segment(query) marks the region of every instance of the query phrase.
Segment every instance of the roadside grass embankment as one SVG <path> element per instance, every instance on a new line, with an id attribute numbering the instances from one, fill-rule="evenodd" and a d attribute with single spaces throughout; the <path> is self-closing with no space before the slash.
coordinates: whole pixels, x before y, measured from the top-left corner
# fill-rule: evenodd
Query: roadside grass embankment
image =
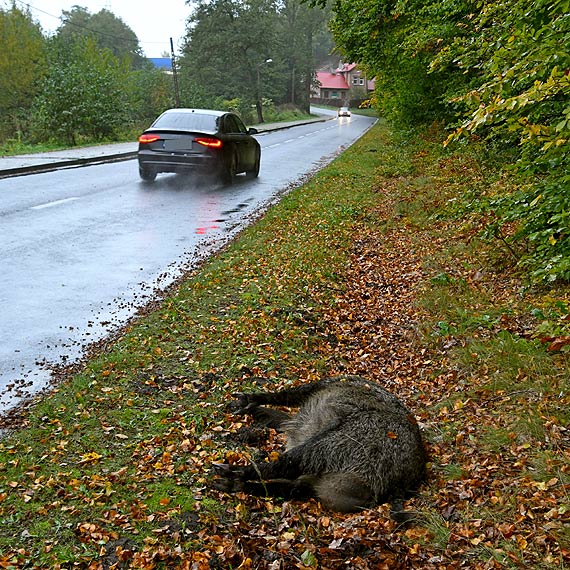
<path id="1" fill-rule="evenodd" d="M 480 221 L 453 208 L 463 191 L 501 179 L 477 150 L 442 150 L 439 137 L 396 135 L 381 123 L 302 187 L 293 190 L 225 250 L 178 284 L 156 310 L 135 320 L 120 337 L 31 409 L 23 427 L 0 441 L 0 568 L 11 568 L 397 568 L 481 568 L 566 568 L 570 563 L 568 352 L 551 345 L 568 333 L 568 290 L 526 290 L 516 273 L 499 265 L 491 247 L 477 238 Z M 261 461 L 280 450 L 282 442 L 272 431 L 264 435 L 261 453 L 247 444 L 256 434 L 226 408 L 232 393 L 255 387 L 266 388 L 338 373 L 361 374 L 383 383 L 408 403 L 422 425 L 432 458 L 429 481 L 407 506 L 417 517 L 411 528 L 397 528 L 385 504 L 358 514 L 342 515 L 323 511 L 315 501 L 288 503 L 244 496 L 230 497 L 210 488 L 210 463 Z"/>

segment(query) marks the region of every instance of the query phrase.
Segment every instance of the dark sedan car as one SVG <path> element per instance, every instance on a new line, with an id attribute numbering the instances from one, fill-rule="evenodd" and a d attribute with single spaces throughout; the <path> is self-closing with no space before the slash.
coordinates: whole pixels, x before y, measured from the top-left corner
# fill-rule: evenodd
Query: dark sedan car
<path id="1" fill-rule="evenodd" d="M 260 145 L 252 135 L 258 133 L 254 128 L 247 129 L 239 117 L 233 113 L 209 110 L 177 108 L 164 111 L 139 138 L 138 160 L 140 177 L 145 181 L 153 181 L 159 172 L 186 172 L 199 171 L 209 174 L 218 174 L 225 183 L 231 183 L 236 175 L 243 172 L 252 177 L 257 177 L 260 169 L 261 151 Z"/>

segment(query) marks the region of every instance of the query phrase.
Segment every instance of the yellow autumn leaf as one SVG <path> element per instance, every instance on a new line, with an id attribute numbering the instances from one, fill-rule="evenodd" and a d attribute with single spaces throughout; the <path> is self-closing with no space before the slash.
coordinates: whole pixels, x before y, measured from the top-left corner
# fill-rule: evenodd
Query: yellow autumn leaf
<path id="1" fill-rule="evenodd" d="M 90 453 L 83 454 L 79 463 L 82 464 L 95 463 L 99 461 L 103 456 L 100 454 L 96 452 L 88 452 Z"/>

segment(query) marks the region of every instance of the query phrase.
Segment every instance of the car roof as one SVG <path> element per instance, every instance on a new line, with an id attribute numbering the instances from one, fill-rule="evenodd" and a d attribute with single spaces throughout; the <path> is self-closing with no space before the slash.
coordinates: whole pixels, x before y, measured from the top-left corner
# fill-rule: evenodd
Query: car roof
<path id="1" fill-rule="evenodd" d="M 214 134 L 220 130 L 220 120 L 231 113 L 222 111 L 202 109 L 178 108 L 173 108 L 165 111 L 158 117 L 154 121 L 146 131 L 159 131 L 163 130 L 178 131 L 195 131 Z"/>
<path id="2" fill-rule="evenodd" d="M 221 116 L 227 114 L 227 111 L 211 110 L 205 109 L 183 108 L 171 108 L 163 112 L 166 113 L 174 112 L 179 113 L 186 113 L 205 114 L 217 116 Z"/>

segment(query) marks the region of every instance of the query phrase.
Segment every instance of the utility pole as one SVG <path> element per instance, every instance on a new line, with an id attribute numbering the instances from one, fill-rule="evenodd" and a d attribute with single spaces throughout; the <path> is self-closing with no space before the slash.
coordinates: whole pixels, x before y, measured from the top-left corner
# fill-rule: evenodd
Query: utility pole
<path id="1" fill-rule="evenodd" d="M 177 69 L 175 57 L 172 37 L 170 38 L 171 54 L 171 64 L 173 75 L 174 86 L 175 94 L 176 107 L 180 109 L 180 98 L 178 80 L 177 73 Z"/>
<path id="2" fill-rule="evenodd" d="M 256 65 L 257 76 L 256 95 L 256 107 L 258 118 L 259 123 L 264 123 L 263 115 L 263 111 L 261 90 L 260 71 L 260 67 L 266 64 L 273 62 L 273 61 L 270 57 L 264 61 Z"/>
<path id="3" fill-rule="evenodd" d="M 291 79 L 291 104 L 295 105 L 295 67 L 292 68 Z"/>

